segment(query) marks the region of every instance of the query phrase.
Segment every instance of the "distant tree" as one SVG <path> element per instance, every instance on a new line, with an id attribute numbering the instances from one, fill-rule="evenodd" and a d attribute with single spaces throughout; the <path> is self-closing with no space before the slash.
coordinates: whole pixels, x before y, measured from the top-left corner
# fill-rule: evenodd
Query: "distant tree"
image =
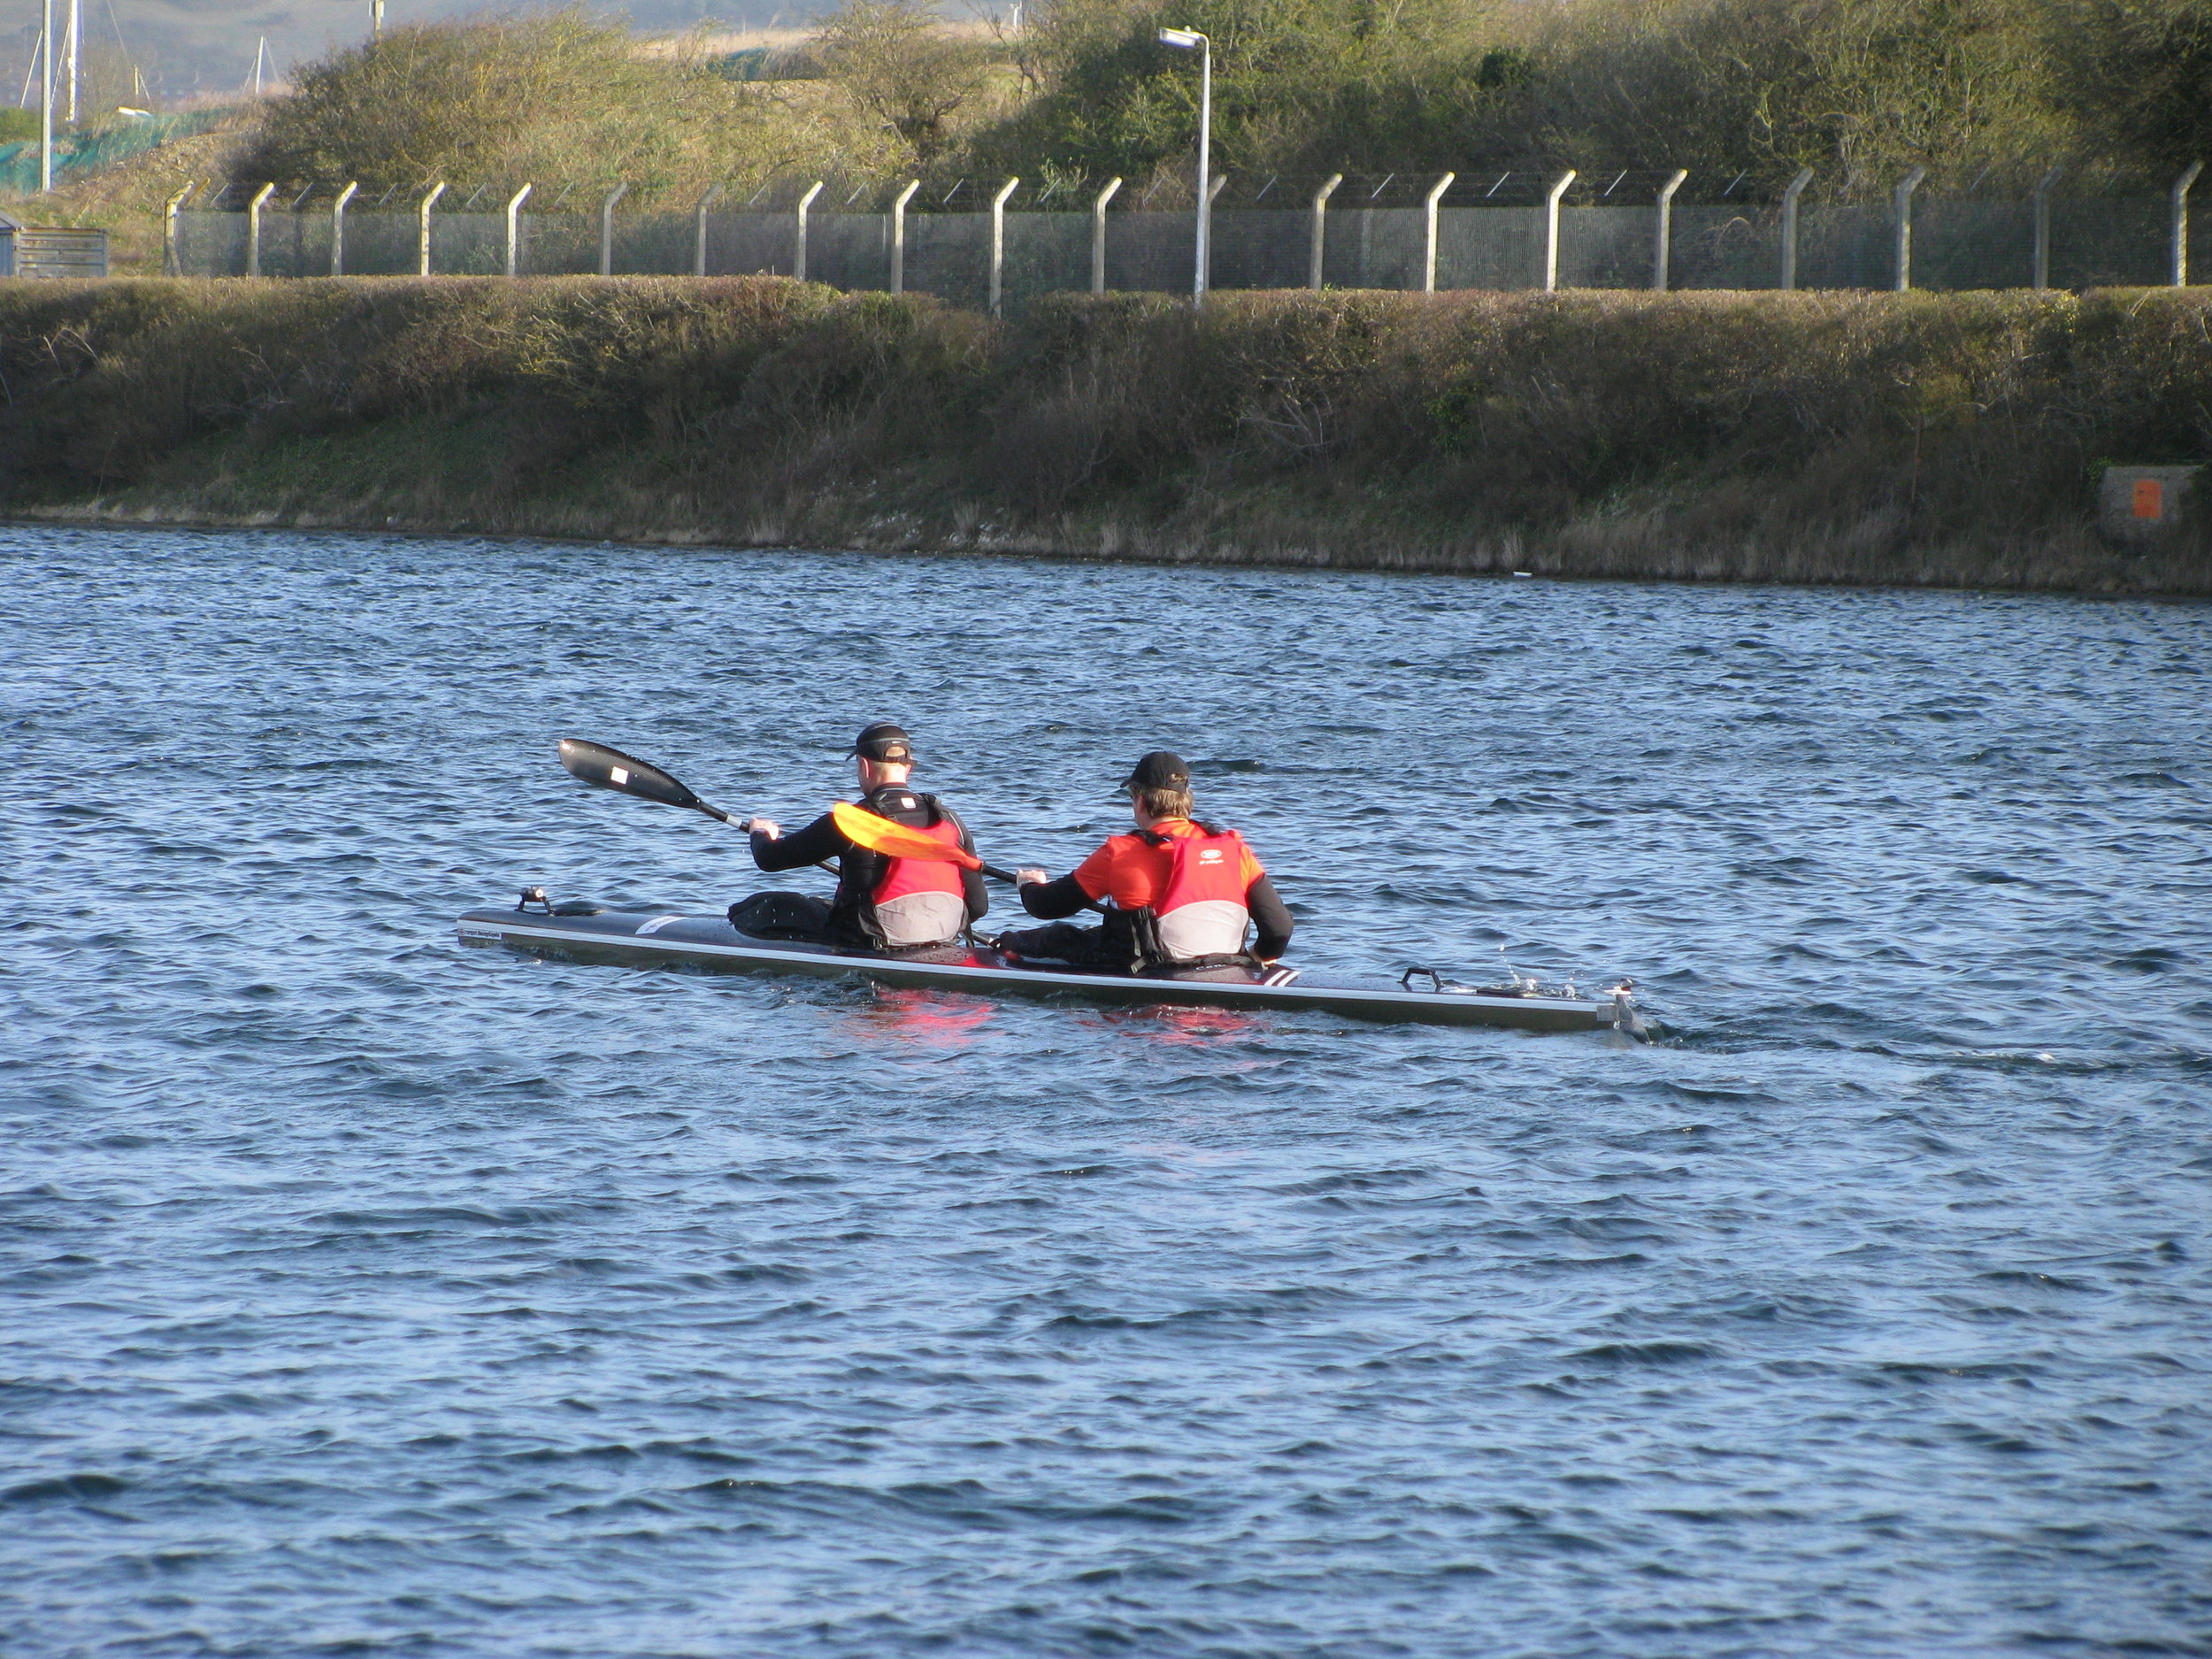
<path id="1" fill-rule="evenodd" d="M 825 19 L 812 43 L 813 55 L 826 73 L 856 104 L 882 122 L 910 148 L 917 162 L 926 166 L 948 147 L 953 118 L 976 100 L 987 83 L 987 51 L 981 41 L 959 37 L 919 0 L 846 0 Z"/>

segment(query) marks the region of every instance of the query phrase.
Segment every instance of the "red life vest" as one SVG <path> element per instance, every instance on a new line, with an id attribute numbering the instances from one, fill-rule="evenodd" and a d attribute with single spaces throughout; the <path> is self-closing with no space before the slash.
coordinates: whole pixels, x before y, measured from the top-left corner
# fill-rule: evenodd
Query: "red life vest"
<path id="1" fill-rule="evenodd" d="M 1187 961 L 1206 956 L 1239 955 L 1243 949 L 1249 917 L 1242 876 L 1246 849 L 1235 830 L 1215 832 L 1201 825 L 1201 833 L 1174 840 L 1170 846 L 1170 870 L 1164 889 L 1154 906 L 1155 931 L 1161 950 L 1171 960 Z"/>
<path id="2" fill-rule="evenodd" d="M 962 868 L 953 863 L 931 860 L 889 858 L 869 898 L 884 944 L 899 949 L 947 942 L 957 938 L 967 917 Z M 919 828 L 919 832 L 950 845 L 958 845 L 959 831 L 954 821 L 941 818 L 936 822 Z"/>

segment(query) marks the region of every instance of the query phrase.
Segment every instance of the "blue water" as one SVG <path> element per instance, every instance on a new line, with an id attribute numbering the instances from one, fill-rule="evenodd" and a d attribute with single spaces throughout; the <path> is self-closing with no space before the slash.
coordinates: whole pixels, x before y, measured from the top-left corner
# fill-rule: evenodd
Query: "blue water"
<path id="1" fill-rule="evenodd" d="M 2212 1653 L 2212 607 L 1956 594 L 1667 588 L 230 534 L 106 534 L 0 528 L 0 1652 L 50 1654 L 1598 1655 Z M 1202 805 L 1248 831 L 1302 921 L 1294 959 L 1318 967 L 1635 974 L 1664 1043 L 960 998 L 544 963 L 456 946 L 452 916 L 520 887 L 715 910 L 753 886 L 737 840 L 706 819 L 580 787 L 553 764 L 557 737 L 588 734 L 659 759 L 721 806 L 799 820 L 834 796 L 853 730 L 898 717 L 993 858 L 1067 867 L 1117 823 L 1112 782 L 1139 750 L 1170 744 L 1196 761 Z"/>

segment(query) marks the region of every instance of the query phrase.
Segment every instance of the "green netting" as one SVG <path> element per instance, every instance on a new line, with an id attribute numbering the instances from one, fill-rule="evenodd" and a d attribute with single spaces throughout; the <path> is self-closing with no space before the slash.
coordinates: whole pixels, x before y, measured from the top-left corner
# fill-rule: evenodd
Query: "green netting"
<path id="1" fill-rule="evenodd" d="M 227 111 L 213 111 L 131 119 L 117 125 L 72 134 L 57 133 L 54 142 L 53 174 L 58 184 L 69 174 L 96 171 L 169 142 L 199 134 L 215 124 Z M 40 143 L 35 140 L 0 147 L 0 191 L 19 194 L 36 192 L 40 184 Z"/>

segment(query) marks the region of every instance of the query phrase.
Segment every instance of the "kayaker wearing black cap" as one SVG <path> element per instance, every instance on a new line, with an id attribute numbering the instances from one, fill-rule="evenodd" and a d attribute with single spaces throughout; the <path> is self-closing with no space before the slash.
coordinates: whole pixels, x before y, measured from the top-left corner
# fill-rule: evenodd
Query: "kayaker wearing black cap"
<path id="1" fill-rule="evenodd" d="M 834 859 L 840 871 L 836 895 L 821 918 L 821 936 L 833 944 L 879 949 L 903 949 L 950 942 L 989 906 L 980 874 L 944 861 L 889 857 L 854 843 L 827 813 L 787 836 L 773 820 L 755 817 L 749 842 L 756 864 L 765 872 L 788 871 Z M 864 728 L 848 756 L 856 759 L 864 809 L 895 823 L 918 828 L 973 854 L 972 837 L 951 810 L 936 797 L 909 787 L 914 756 L 909 733 L 894 723 L 880 720 Z M 778 895 L 780 931 L 788 933 L 795 895 Z M 733 907 L 733 919 L 742 927 L 741 907 Z"/>
<path id="2" fill-rule="evenodd" d="M 1257 858 L 1237 833 L 1195 820 L 1188 767 L 1171 751 L 1155 751 L 1143 756 L 1122 786 L 1129 792 L 1136 831 L 1111 837 L 1074 872 L 1056 880 L 1036 867 L 1017 872 L 1018 893 L 1029 915 L 1047 920 L 1071 916 L 1089 902 L 1106 902 L 1104 926 L 1086 928 L 1064 921 L 1006 934 L 998 943 L 1009 954 L 1127 971 L 1151 965 L 1220 965 L 1256 957 L 1271 964 L 1287 949 L 1294 924 Z M 1257 939 L 1247 952 L 1247 927 L 1257 927 Z"/>

